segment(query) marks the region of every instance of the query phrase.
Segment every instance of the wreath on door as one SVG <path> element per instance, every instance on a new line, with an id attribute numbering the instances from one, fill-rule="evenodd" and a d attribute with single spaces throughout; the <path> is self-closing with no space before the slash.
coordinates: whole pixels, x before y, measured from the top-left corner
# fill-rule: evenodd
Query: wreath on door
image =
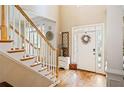
<path id="1" fill-rule="evenodd" d="M 88 44 L 91 40 L 91 37 L 88 35 L 83 35 L 81 38 L 81 39 L 84 44 Z"/>

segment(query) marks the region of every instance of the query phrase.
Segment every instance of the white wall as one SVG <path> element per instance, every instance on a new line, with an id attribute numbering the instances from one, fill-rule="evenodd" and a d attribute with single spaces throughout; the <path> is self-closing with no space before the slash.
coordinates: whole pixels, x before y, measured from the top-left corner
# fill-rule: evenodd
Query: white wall
<path id="1" fill-rule="evenodd" d="M 16 87 L 47 87 L 52 84 L 52 81 L 51 81 L 39 74 L 20 64 L 17 61 L 17 63 L 10 58 L 6 56 L 6 55 L 1 52 L 0 53 L 0 61 L 1 59 L 0 64 L 0 82 L 5 82 L 5 81 L 12 85 Z"/>
<path id="2" fill-rule="evenodd" d="M 107 63 L 107 67 L 110 69 L 115 69 L 122 70 L 122 66 L 123 62 L 122 57 L 123 57 L 122 53 L 123 43 L 123 32 L 122 28 L 123 22 L 122 10 L 121 6 L 107 6 L 107 10 L 106 23 L 107 23 L 106 26 L 107 26 L 106 33 L 106 41 L 105 39 L 106 45 L 106 52 L 105 52 Z"/>

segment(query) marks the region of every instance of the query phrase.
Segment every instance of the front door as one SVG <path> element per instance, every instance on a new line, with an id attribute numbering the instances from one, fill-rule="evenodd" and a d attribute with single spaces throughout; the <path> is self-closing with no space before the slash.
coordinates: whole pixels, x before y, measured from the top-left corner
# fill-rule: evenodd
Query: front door
<path id="1" fill-rule="evenodd" d="M 95 61 L 96 57 L 95 58 L 96 45 L 96 32 L 94 31 L 86 32 L 80 31 L 82 32 L 77 33 L 77 45 L 76 43 L 77 47 L 77 52 L 78 50 L 77 55 L 77 68 L 79 69 L 91 71 L 95 72 L 96 59 Z"/>

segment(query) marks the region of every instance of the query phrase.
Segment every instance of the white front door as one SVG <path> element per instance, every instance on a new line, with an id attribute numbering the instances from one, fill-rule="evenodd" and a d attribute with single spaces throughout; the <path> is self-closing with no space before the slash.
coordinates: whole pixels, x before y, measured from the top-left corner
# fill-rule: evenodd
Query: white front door
<path id="1" fill-rule="evenodd" d="M 81 32 L 76 34 L 77 36 L 77 45 L 76 43 L 77 47 L 77 68 L 79 69 L 91 71 L 95 72 L 96 60 L 94 59 L 96 59 L 95 55 L 97 54 L 95 54 L 96 48 L 96 32 L 95 31 L 87 32 L 82 32 L 84 31 Z M 81 39 L 84 35 L 88 35 L 90 38 L 89 42 L 87 44 L 83 43 L 82 39 Z"/>

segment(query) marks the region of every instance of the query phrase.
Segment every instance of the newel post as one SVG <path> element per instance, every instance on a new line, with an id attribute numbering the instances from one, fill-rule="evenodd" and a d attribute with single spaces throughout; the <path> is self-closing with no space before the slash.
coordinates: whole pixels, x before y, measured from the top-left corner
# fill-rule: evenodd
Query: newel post
<path id="1" fill-rule="evenodd" d="M 6 6 L 2 5 L 1 10 L 1 40 L 7 40 L 7 32 L 6 19 L 5 7 Z"/>

